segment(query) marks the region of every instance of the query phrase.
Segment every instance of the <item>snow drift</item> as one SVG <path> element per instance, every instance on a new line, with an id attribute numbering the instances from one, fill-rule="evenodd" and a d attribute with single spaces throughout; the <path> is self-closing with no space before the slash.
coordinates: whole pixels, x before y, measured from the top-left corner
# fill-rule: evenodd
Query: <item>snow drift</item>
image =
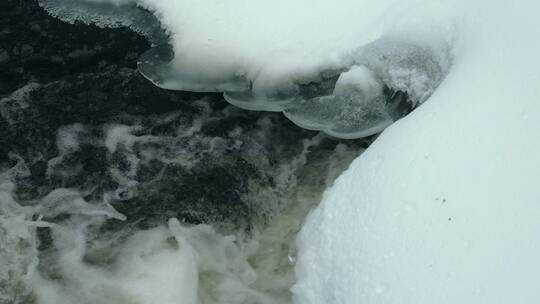
<path id="1" fill-rule="evenodd" d="M 454 20 L 458 35 L 455 50 L 453 67 L 445 80 L 427 102 L 410 115 L 387 129 L 367 151 L 357 159 L 326 194 L 321 206 L 310 215 L 298 240 L 297 284 L 294 289 L 296 303 L 538 303 L 540 296 L 538 283 L 540 244 L 540 186 L 540 126 L 538 119 L 540 112 L 540 58 L 538 3 L 534 1 L 509 2 L 505 1 L 455 1 L 455 10 L 440 15 L 440 21 Z"/>

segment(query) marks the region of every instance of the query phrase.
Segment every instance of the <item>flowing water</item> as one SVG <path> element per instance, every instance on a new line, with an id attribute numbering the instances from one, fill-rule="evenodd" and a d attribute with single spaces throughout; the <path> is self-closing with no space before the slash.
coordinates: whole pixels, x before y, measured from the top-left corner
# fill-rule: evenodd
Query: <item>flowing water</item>
<path id="1" fill-rule="evenodd" d="M 143 38 L 125 29 L 101 29 L 81 24 L 69 25 L 47 16 L 35 3 L 10 0 L 2 4 L 4 29 L 0 37 L 14 47 L 1 47 L 0 54 L 4 53 L 0 103 L 0 303 L 291 303 L 290 287 L 294 284 L 295 236 L 309 210 L 319 202 L 323 192 L 371 140 L 338 141 L 320 133 L 299 129 L 280 114 L 248 112 L 231 106 L 219 95 L 170 92 L 155 88 L 136 72 L 136 57 L 149 47 Z"/>

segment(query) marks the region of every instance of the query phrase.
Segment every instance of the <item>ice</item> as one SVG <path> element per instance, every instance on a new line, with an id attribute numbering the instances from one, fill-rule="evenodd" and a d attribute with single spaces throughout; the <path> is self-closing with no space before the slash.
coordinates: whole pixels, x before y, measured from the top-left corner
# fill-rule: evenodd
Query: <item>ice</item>
<path id="1" fill-rule="evenodd" d="M 137 232 L 126 240 L 116 245 L 116 257 L 111 265 L 94 265 L 83 260 L 84 254 L 88 254 L 86 247 L 77 245 L 83 235 L 68 233 L 58 235 L 55 242 L 64 244 L 56 262 L 58 274 L 62 275 L 62 280 L 51 280 L 38 276 L 34 280 L 34 292 L 38 303 L 110 303 L 163 303 L 168 304 L 181 303 L 185 304 L 208 303 L 269 303 L 264 296 L 248 287 L 256 277 L 246 260 L 249 253 L 235 243 L 235 237 L 218 235 L 211 227 L 204 225 L 185 227 L 175 219 L 171 219 L 167 225 Z"/>
<path id="2" fill-rule="evenodd" d="M 429 99 L 411 114 L 388 128 L 350 167 L 325 194 L 321 205 L 310 214 L 297 241 L 299 249 L 296 268 L 297 282 L 293 290 L 296 304 L 341 303 L 538 303 L 540 296 L 538 285 L 540 242 L 540 210 L 538 202 L 540 195 L 540 127 L 537 119 L 540 113 L 539 65 L 540 44 L 536 38 L 540 32 L 540 25 L 536 13 L 540 7 L 537 1 L 508 2 L 504 1 L 453 1 L 455 11 L 438 15 L 438 24 L 450 21 L 456 30 L 457 37 L 454 43 L 454 60 L 447 76 Z M 427 19 L 420 19 L 426 28 L 435 25 Z"/>
<path id="3" fill-rule="evenodd" d="M 140 0 L 138 6 L 154 13 L 170 36 L 170 48 L 159 46 L 141 58 L 140 71 L 157 85 L 165 88 L 199 91 L 224 91 L 226 100 L 240 107 L 253 110 L 284 111 L 298 124 L 342 137 L 364 136 L 384 127 L 395 106 L 388 98 L 378 103 L 380 92 L 371 85 L 378 83 L 383 87 L 383 97 L 389 91 L 406 94 L 413 105 L 424 103 L 409 116 L 387 129 L 326 194 L 320 207 L 310 215 L 298 240 L 297 283 L 293 290 L 296 303 L 537 303 L 540 296 L 538 288 L 540 212 L 538 207 L 540 171 L 539 82 L 540 26 L 536 17 L 540 5 L 531 0 L 517 2 L 477 0 L 292 1 Z M 163 245 L 174 228 L 162 228 L 155 236 L 157 247 L 178 256 L 174 261 L 182 261 L 186 252 Z M 156 273 L 140 272 L 161 281 L 161 260 L 169 260 L 164 254 L 140 269 L 156 269 Z M 103 281 L 102 269 L 88 271 L 97 274 L 97 282 Z M 231 293 L 220 295 L 223 300 L 235 295 Z M 168 289 L 157 298 L 177 291 Z M 223 286 L 237 286 L 236 280 Z M 186 291 L 188 302 L 194 298 Z"/>
<path id="4" fill-rule="evenodd" d="M 448 53 L 450 49 L 446 48 L 445 43 L 439 42 L 439 46 L 429 46 L 430 42 L 438 40 L 427 37 L 420 38 L 427 40 L 422 42 L 414 41 L 414 39 L 407 40 L 404 33 L 405 37 L 383 37 L 367 45 L 360 48 L 353 53 L 353 60 L 355 64 L 362 64 L 371 69 L 381 80 L 386 85 L 394 91 L 406 92 L 411 100 L 418 103 L 425 101 L 434 91 L 443 79 L 450 64 L 452 56 Z M 447 34 L 451 39 L 452 33 L 441 33 L 441 35 Z M 356 81 L 361 83 L 362 79 Z"/>
<path id="5" fill-rule="evenodd" d="M 168 89 L 199 91 L 224 91 L 227 102 L 247 110 L 285 111 L 286 116 L 302 127 L 323 131 L 336 137 L 353 138 L 371 135 L 380 131 L 393 122 L 391 110 L 385 109 L 382 95 L 378 103 L 353 94 L 341 94 L 337 97 L 329 97 L 338 78 L 356 65 L 365 66 L 372 70 L 387 89 L 408 93 L 411 104 L 419 104 L 429 97 L 445 75 L 450 59 L 451 30 L 442 30 L 437 26 L 416 35 L 416 25 L 397 15 L 396 9 L 408 6 L 394 1 L 355 1 L 343 0 L 338 3 L 331 1 L 230 1 L 225 5 L 219 1 L 139 1 L 144 7 L 158 14 L 162 23 L 171 33 L 172 53 L 157 48 L 143 57 L 139 66 L 141 73 L 158 86 Z M 414 34 L 401 35 L 410 28 L 414 28 Z"/>
<path id="6" fill-rule="evenodd" d="M 119 213 L 111 206 L 107 202 L 93 203 L 94 204 L 89 203 L 83 199 L 80 192 L 73 189 L 57 188 L 43 198 L 40 204 L 35 208 L 35 212 L 45 217 L 52 218 L 59 215 L 72 214 L 98 216 L 104 216 L 121 220 L 125 220 L 125 216 Z"/>
<path id="7" fill-rule="evenodd" d="M 13 194 L 15 188 L 13 184 L 0 176 L 0 262 L 0 300 L 1 303 L 9 303 L 14 300 L 19 299 L 24 299 L 31 291 L 27 283 L 27 281 L 32 274 L 37 263 L 37 249 L 35 248 L 37 240 L 33 232 L 35 227 L 32 227 L 30 220 L 32 213 L 31 208 L 26 208 L 19 205 L 14 201 Z"/>
<path id="8" fill-rule="evenodd" d="M 353 66 L 350 70 L 341 74 L 336 82 L 334 90 L 331 96 L 318 97 L 304 101 L 290 104 L 283 113 L 296 124 L 306 129 L 321 130 L 328 134 L 344 138 L 354 138 L 368 136 L 379 132 L 392 123 L 393 121 L 386 108 L 382 82 L 370 70 L 363 66 Z"/>
<path id="9" fill-rule="evenodd" d="M 234 0 L 229 1 L 209 0 L 200 1 L 190 0 L 137 0 L 125 1 L 109 0 L 89 1 L 41 0 L 45 8 L 54 15 L 69 20 L 88 20 L 102 26 L 129 26 L 143 33 L 152 28 L 140 12 L 152 12 L 169 35 L 169 42 L 164 39 L 139 59 L 139 71 L 154 84 L 165 89 L 204 92 L 223 92 L 226 100 L 232 104 L 247 110 L 282 111 L 297 124 L 306 128 L 320 130 L 337 137 L 352 138 L 367 136 L 379 132 L 397 118 L 391 110 L 385 110 L 381 103 L 372 103 L 351 93 L 346 97 L 328 97 L 341 73 L 346 73 L 355 66 L 366 66 L 379 78 L 385 88 L 394 92 L 408 93 L 410 104 L 417 106 L 429 97 L 444 77 L 451 61 L 451 42 L 453 35 L 451 25 L 434 23 L 426 28 L 416 22 L 422 17 L 436 18 L 433 13 L 450 9 L 445 2 L 419 6 L 416 0 L 399 1 L 395 0 L 372 1 L 339 0 L 298 1 Z M 407 12 L 413 18 L 407 18 L 403 12 Z M 320 113 L 329 110 L 333 113 Z"/>
<path id="10" fill-rule="evenodd" d="M 7 121 L 10 126 L 13 126 L 17 121 L 17 111 L 22 110 L 28 107 L 28 99 L 33 91 L 41 87 L 41 85 L 34 82 L 30 82 L 10 94 L 12 95 L 0 99 L 0 116 Z"/>

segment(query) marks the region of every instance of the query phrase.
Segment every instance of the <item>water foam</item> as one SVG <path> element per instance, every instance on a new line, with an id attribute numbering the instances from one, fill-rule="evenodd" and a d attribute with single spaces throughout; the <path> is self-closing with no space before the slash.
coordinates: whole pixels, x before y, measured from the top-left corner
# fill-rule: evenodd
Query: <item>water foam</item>
<path id="1" fill-rule="evenodd" d="M 386 130 L 351 166 L 326 193 L 321 206 L 313 212 L 306 222 L 298 240 L 300 251 L 296 270 L 298 279 L 294 289 L 296 304 L 356 303 L 445 303 L 537 303 L 540 298 L 537 281 L 540 265 L 536 257 L 540 254 L 539 213 L 540 145 L 538 67 L 540 63 L 540 44 L 537 38 L 540 27 L 537 1 L 476 1 L 452 0 L 459 8 L 441 15 L 440 19 L 456 19 L 460 38 L 452 69 L 436 92 L 420 108 Z"/>
<path id="2" fill-rule="evenodd" d="M 17 176 L 6 170 L 0 189 L 0 266 L 4 275 L 0 276 L 1 300 L 14 303 L 33 301 L 42 304 L 99 303 L 180 303 L 187 304 L 206 303 L 258 303 L 263 304 L 290 303 L 291 297 L 289 289 L 294 282 L 294 237 L 301 226 L 302 219 L 319 198 L 321 186 L 331 182 L 359 152 L 340 145 L 333 151 L 323 152 L 331 156 L 329 163 L 324 157 L 309 161 L 307 157 L 311 148 L 322 141 L 321 136 L 304 142 L 304 150 L 285 171 L 310 162 L 313 166 L 305 167 L 305 171 L 297 176 L 301 179 L 292 181 L 287 173 L 283 174 L 284 181 L 298 186 L 282 198 L 292 201 L 269 225 L 261 224 L 250 234 L 238 231 L 236 235 L 222 234 L 209 225 L 186 225 L 173 218 L 166 224 L 146 229 L 132 229 L 130 225 L 119 231 L 104 231 L 99 227 L 111 220 L 124 221 L 125 217 L 110 206 L 106 200 L 88 201 L 83 198 L 84 193 L 74 189 L 55 189 L 31 206 L 24 207 L 18 201 L 14 182 L 9 182 Z M 255 197 L 262 196 L 257 192 L 252 192 Z M 319 173 L 327 171 L 328 175 Z"/>

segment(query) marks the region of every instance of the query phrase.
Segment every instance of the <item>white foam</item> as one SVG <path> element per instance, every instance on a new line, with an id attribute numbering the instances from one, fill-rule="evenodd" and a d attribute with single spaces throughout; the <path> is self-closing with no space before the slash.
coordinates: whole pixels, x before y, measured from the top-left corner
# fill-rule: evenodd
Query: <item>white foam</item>
<path id="1" fill-rule="evenodd" d="M 28 207 L 23 207 L 17 204 L 14 197 L 15 184 L 0 178 L 0 302 L 10 303 L 16 299 L 23 299 L 30 294 L 31 290 L 28 283 L 35 269 L 38 260 L 37 256 L 38 254 L 36 246 L 37 241 L 34 231 L 35 227 L 31 222 L 32 210 Z"/>
<path id="2" fill-rule="evenodd" d="M 169 89 L 200 91 L 224 91 L 226 100 L 235 105 L 249 110 L 286 111 L 288 117 L 301 126 L 310 129 L 320 130 L 337 137 L 351 138 L 367 136 L 380 131 L 393 122 L 382 100 L 375 104 L 364 101 L 362 95 L 351 94 L 347 100 L 326 96 L 332 93 L 333 80 L 356 65 L 368 66 L 387 87 L 409 93 L 412 103 L 421 103 L 431 94 L 443 78 L 449 63 L 449 49 L 453 34 L 450 24 L 430 16 L 438 21 L 426 28 L 417 24 L 416 20 L 427 15 L 436 15 L 448 9 L 447 5 L 426 5 L 418 9 L 418 1 L 354 1 L 350 0 L 332 1 L 258 1 L 236 0 L 224 3 L 220 1 L 163 1 L 141 0 L 140 4 L 156 13 L 165 27 L 171 32 L 174 56 L 171 60 L 158 51 L 144 58 L 140 65 L 141 72 L 158 86 Z M 402 17 L 405 10 L 409 18 Z M 328 114 L 331 109 L 337 114 Z"/>
<path id="3" fill-rule="evenodd" d="M 360 152 L 355 148 L 341 145 L 334 151 L 316 146 L 329 144 L 323 133 L 301 141 L 299 148 L 266 154 L 267 148 L 276 144 L 271 135 L 278 127 L 274 116 L 265 116 L 254 130 L 231 130 L 231 138 L 221 139 L 229 142 L 211 152 L 214 158 L 233 149 L 241 149 L 242 157 L 272 179 L 272 186 L 257 177 L 249 181 L 250 190 L 241 198 L 256 210 L 257 215 L 249 234 L 243 228 L 234 235 L 216 231 L 208 225 L 189 226 L 181 224 L 175 219 L 151 229 L 139 230 L 133 222 L 117 223 L 125 218 L 108 204 L 111 193 L 102 193 L 103 199 L 88 200 L 88 193 L 97 194 L 92 189 L 86 193 L 74 189 L 60 188 L 52 190 L 42 198 L 29 201 L 18 201 L 12 180 L 31 176 L 22 158 L 14 157 L 19 163 L 0 174 L 0 299 L 8 302 L 25 303 L 28 295 L 38 304 L 105 303 L 189 303 L 220 304 L 239 303 L 278 304 L 291 303 L 290 287 L 294 281 L 294 250 L 292 242 L 302 219 L 311 206 L 318 202 L 321 191 Z M 145 142 L 159 150 L 172 150 L 171 162 L 202 149 L 212 149 L 201 130 L 205 124 L 226 115 L 237 115 L 242 112 L 229 106 L 225 113 L 213 112 L 211 117 L 204 117 L 178 124 L 176 136 L 156 136 L 144 135 L 149 131 L 135 126 L 109 125 L 104 127 L 103 138 L 90 137 L 89 127 L 73 126 L 64 127 L 59 130 L 61 147 L 75 147 L 64 151 L 69 154 L 83 144 L 91 144 L 102 149 L 107 141 L 116 156 L 134 157 L 143 161 L 147 157 L 168 162 L 161 152 L 151 156 L 145 152 Z M 126 168 L 118 173 L 129 182 L 138 182 Z M 175 116 L 171 113 L 158 122 L 168 124 Z M 244 140 L 241 145 L 231 147 L 236 140 Z M 46 227 L 38 234 L 35 227 Z M 119 190 L 129 185 L 120 183 Z M 190 144 L 182 140 L 196 140 Z M 232 227 L 223 225 L 229 232 Z"/>

